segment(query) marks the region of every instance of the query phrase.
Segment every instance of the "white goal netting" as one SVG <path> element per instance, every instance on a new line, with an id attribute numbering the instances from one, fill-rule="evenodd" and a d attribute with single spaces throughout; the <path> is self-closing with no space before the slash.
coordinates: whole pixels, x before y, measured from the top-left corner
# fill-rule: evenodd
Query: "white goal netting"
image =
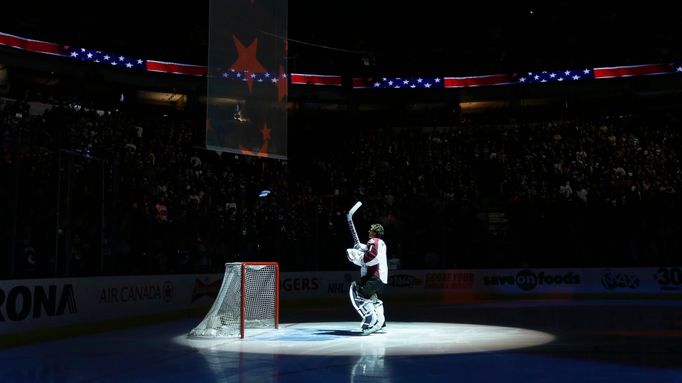
<path id="1" fill-rule="evenodd" d="M 277 263 L 227 263 L 223 283 L 216 299 L 206 316 L 196 327 L 189 332 L 189 337 L 223 337 L 244 336 L 245 329 L 264 328 L 278 328 L 278 294 L 279 271 Z"/>

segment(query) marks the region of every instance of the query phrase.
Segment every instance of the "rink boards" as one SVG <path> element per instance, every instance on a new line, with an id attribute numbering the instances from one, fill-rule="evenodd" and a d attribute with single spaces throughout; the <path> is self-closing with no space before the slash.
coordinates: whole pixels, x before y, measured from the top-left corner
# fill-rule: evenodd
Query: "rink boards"
<path id="1" fill-rule="evenodd" d="M 192 275 L 113 276 L 103 277 L 0 281 L 0 337 L 14 337 L 18 334 L 59 327 L 127 320 L 131 318 L 171 316 L 178 313 L 193 313 L 200 316 L 211 305 L 222 284 L 222 274 L 197 274 Z M 492 300 L 549 299 L 583 300 L 588 299 L 622 300 L 635 299 L 679 299 L 682 295 L 682 267 L 658 267 L 654 268 L 536 269 L 424 270 L 391 270 L 385 298 L 395 303 L 417 299 L 421 301 L 448 304 L 479 302 Z M 326 304 L 346 299 L 350 283 L 359 277 L 357 269 L 352 271 L 298 272 L 281 273 L 280 284 L 282 310 L 302 304 Z"/>

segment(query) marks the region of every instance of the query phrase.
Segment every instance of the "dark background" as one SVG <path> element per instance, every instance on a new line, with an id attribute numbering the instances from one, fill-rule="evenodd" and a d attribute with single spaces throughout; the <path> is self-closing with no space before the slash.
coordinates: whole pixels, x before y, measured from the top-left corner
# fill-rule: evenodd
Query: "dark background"
<path id="1" fill-rule="evenodd" d="M 663 6 L 581 1 L 460 2 L 449 4 L 438 1 L 421 1 L 411 5 L 395 6 L 391 3 L 358 1 L 326 2 L 305 0 L 289 2 L 290 70 L 306 73 L 310 71 L 325 73 L 364 70 L 384 73 L 468 75 L 514 71 L 648 63 L 679 59 L 681 31 L 676 25 L 675 13 Z M 172 6 L 162 2 L 135 2 L 128 0 L 104 5 L 93 3 L 68 4 L 54 3 L 34 4 L 27 2 L 6 6 L 2 32 L 78 46 L 120 51 L 136 56 L 187 63 L 206 64 L 209 3 L 205 0 Z"/>
<path id="2" fill-rule="evenodd" d="M 666 9 L 576 2 L 493 4 L 462 4 L 446 7 L 435 1 L 399 8 L 373 3 L 296 1 L 289 6 L 289 72 L 344 75 L 342 87 L 289 86 L 289 161 L 219 155 L 204 148 L 206 78 L 130 71 L 0 46 L 0 63 L 7 72 L 1 109 L 0 240 L 0 278 L 153 273 L 222 272 L 224 261 L 253 260 L 280 261 L 284 270 L 342 269 L 350 267 L 342 252 L 350 240 L 343 214 L 359 199 L 366 203 L 356 216 L 359 233 L 374 221 L 385 224 L 391 257 L 407 268 L 676 266 L 680 247 L 680 144 L 682 85 L 678 75 L 527 85 L 431 90 L 351 90 L 350 75 L 455 76 L 680 61 L 679 36 L 673 13 Z M 190 7 L 124 2 L 113 5 L 8 4 L 0 31 L 29 38 L 172 62 L 206 65 L 208 3 L 192 3 Z M 561 198 L 560 186 L 570 179 L 574 190 L 589 188 L 589 204 Z M 186 97 L 187 102 L 145 100 L 143 91 Z M 588 151 L 587 168 L 572 169 L 576 151 Z M 30 102 L 53 106 L 54 110 L 43 114 Z M 167 206 L 169 221 L 161 220 L 158 205 Z M 626 177 L 611 170 L 620 167 L 636 175 Z M 263 188 L 273 191 L 268 198 L 256 197 Z"/>

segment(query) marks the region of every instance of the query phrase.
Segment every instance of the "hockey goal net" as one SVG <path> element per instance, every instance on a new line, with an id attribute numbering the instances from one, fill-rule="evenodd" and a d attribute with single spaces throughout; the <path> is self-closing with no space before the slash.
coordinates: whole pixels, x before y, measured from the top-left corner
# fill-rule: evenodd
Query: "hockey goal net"
<path id="1" fill-rule="evenodd" d="M 189 333 L 189 337 L 226 337 L 239 336 L 244 337 L 245 329 L 272 328 L 278 328 L 279 316 L 279 270 L 278 263 L 272 262 L 241 262 L 237 263 L 226 263 L 224 278 L 218 296 L 204 319 L 193 329 Z"/>

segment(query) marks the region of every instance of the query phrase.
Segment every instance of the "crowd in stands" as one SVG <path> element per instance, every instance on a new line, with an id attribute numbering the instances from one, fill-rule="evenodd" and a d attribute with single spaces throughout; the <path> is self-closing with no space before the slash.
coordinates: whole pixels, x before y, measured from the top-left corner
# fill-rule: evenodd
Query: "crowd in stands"
<path id="1" fill-rule="evenodd" d="M 349 268 L 343 250 L 352 244 L 344 213 L 358 200 L 365 202 L 355 219 L 362 237 L 365 226 L 376 221 L 385 225 L 389 256 L 405 268 L 584 267 L 656 266 L 674 263 L 680 249 L 680 190 L 682 183 L 680 120 L 676 114 L 606 116 L 538 121 L 502 121 L 482 124 L 470 119 L 445 127 L 370 126 L 348 130 L 333 126 L 305 140 L 315 141 L 316 150 L 291 149 L 287 161 L 203 150 L 202 121 L 179 114 L 86 108 L 75 102 L 54 102 L 38 113 L 28 102 L 4 99 L 0 106 L 0 251 L 7 255 L 0 266 L 0 278 L 78 275 L 223 272 L 225 262 L 248 260 L 279 261 L 285 271 Z M 293 120 L 288 124 L 292 141 L 300 125 L 326 122 Z M 271 190 L 265 197 L 259 191 Z"/>

